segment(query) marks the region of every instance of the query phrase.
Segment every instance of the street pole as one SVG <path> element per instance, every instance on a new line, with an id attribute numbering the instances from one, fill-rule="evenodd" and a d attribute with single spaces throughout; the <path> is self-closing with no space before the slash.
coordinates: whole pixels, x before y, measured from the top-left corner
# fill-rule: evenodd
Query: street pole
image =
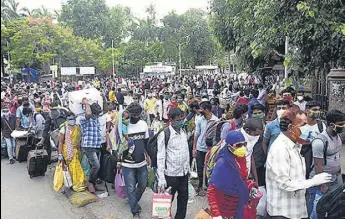
<path id="1" fill-rule="evenodd" d="M 114 54 L 114 50 L 113 52 L 114 48 L 114 42 L 112 39 L 112 72 L 114 77 L 115 71 L 115 67 Z"/>
<path id="2" fill-rule="evenodd" d="M 182 70 L 181 72 L 182 65 L 181 50 L 181 43 L 179 43 L 179 72 L 181 77 L 182 75 Z"/>
<path id="3" fill-rule="evenodd" d="M 286 36 L 285 41 L 285 58 L 287 58 L 288 50 L 289 42 L 289 38 L 290 37 Z M 283 78 L 287 79 L 288 77 L 288 68 L 289 67 L 285 66 L 285 76 L 284 74 L 285 77 Z"/>

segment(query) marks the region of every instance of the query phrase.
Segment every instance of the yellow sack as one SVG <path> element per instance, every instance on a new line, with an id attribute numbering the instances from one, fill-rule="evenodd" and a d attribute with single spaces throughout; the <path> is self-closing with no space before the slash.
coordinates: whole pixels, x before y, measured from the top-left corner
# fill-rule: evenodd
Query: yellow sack
<path id="1" fill-rule="evenodd" d="M 54 191 L 59 191 L 62 187 L 64 183 L 63 171 L 62 167 L 62 163 L 60 162 L 56 167 L 54 177 Z"/>
<path id="2" fill-rule="evenodd" d="M 89 192 L 87 191 L 83 191 L 85 192 L 78 192 L 73 194 L 70 199 L 73 205 L 74 205 L 78 207 L 83 207 L 89 204 L 97 201 L 97 197 Z"/>

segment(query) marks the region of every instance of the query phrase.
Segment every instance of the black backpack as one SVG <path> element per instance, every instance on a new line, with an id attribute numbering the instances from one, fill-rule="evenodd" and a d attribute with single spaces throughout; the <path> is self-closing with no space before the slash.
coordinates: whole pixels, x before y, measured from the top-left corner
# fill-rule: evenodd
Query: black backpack
<path id="1" fill-rule="evenodd" d="M 148 140 L 148 142 L 147 146 L 146 151 L 150 157 L 151 161 L 151 167 L 156 168 L 157 168 L 157 160 L 158 146 L 157 142 L 158 136 L 161 132 L 164 132 L 165 138 L 165 147 L 167 147 L 169 139 L 170 139 L 170 130 L 168 126 L 167 128 L 160 130 L 158 133 Z"/>
<path id="2" fill-rule="evenodd" d="M 340 184 L 339 187 L 332 191 L 330 191 L 323 195 L 320 199 L 316 207 L 317 218 L 320 219 L 340 219 L 345 218 L 345 186 L 344 182 L 341 186 Z"/>
<path id="3" fill-rule="evenodd" d="M 117 162 L 116 158 L 107 151 L 103 154 L 103 155 L 101 160 L 99 173 L 98 175 L 100 179 L 108 183 L 114 183 L 116 172 Z"/>
<path id="4" fill-rule="evenodd" d="M 314 160 L 312 148 L 312 142 L 307 144 L 302 145 L 301 152 L 300 151 L 301 156 L 305 158 L 306 170 L 306 179 L 309 179 L 310 173 L 313 169 L 314 168 L 314 164 L 313 160 Z M 317 139 L 321 139 L 324 143 L 324 165 L 328 164 L 327 163 L 327 157 L 328 141 L 319 137 L 317 137 L 313 140 Z M 318 124 L 318 128 L 321 134 L 323 131 L 323 124 L 320 120 L 316 123 Z"/>
<path id="5" fill-rule="evenodd" d="M 58 110 L 59 114 L 56 118 L 52 118 L 52 117 L 50 114 L 51 120 L 51 127 L 50 131 L 53 131 L 62 127 L 62 126 L 66 121 L 68 116 L 68 112 L 67 111 L 63 109 L 60 109 Z"/>
<path id="6" fill-rule="evenodd" d="M 205 135 L 205 142 L 207 146 L 207 147 L 211 147 L 217 144 L 221 139 L 221 135 L 223 127 L 226 123 L 229 123 L 231 127 L 231 130 L 235 130 L 236 128 L 236 126 L 234 120 L 230 119 L 232 120 L 225 120 L 213 121 L 215 122 L 209 121 L 209 124 L 208 122 L 206 130 Z"/>

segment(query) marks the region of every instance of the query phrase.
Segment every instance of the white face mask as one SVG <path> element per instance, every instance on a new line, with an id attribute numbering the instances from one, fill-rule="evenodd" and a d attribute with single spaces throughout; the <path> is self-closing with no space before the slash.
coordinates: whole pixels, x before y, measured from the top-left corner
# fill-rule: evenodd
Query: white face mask
<path id="1" fill-rule="evenodd" d="M 285 111 L 286 110 L 278 110 L 277 113 L 278 120 L 280 121 L 281 118 Z"/>
<path id="2" fill-rule="evenodd" d="M 302 96 L 297 96 L 297 98 L 300 102 L 301 101 L 305 98 Z"/>

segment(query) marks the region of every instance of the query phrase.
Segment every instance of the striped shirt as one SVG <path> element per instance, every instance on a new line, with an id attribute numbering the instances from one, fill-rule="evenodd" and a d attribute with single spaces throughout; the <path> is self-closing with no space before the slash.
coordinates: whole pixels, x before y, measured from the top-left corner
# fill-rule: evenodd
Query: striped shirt
<path id="1" fill-rule="evenodd" d="M 157 141 L 158 150 L 157 157 L 158 175 L 160 179 L 164 179 L 165 175 L 174 177 L 177 176 L 184 176 L 188 174 L 190 169 L 189 164 L 189 150 L 187 136 L 186 132 L 181 128 L 180 133 L 176 132 L 170 125 L 169 128 L 170 132 L 170 136 L 167 147 L 165 144 L 165 138 L 164 131 L 159 134 Z"/>
<path id="2" fill-rule="evenodd" d="M 273 143 L 268 153 L 266 168 L 267 207 L 267 211 L 270 216 L 282 216 L 293 219 L 307 218 L 306 197 L 305 198 L 306 190 L 304 189 L 297 190 L 299 183 L 305 181 L 305 177 L 306 169 L 304 159 L 300 154 L 301 145 L 295 143 L 282 133 L 281 133 Z"/>

